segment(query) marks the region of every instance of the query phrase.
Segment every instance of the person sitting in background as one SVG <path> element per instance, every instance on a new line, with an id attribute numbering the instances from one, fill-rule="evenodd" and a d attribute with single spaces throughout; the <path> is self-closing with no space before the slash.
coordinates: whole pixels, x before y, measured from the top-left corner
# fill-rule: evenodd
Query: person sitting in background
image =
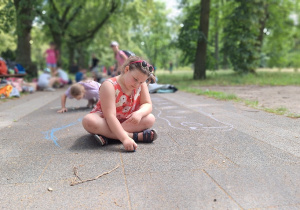
<path id="1" fill-rule="evenodd" d="M 69 84 L 69 77 L 66 71 L 63 70 L 60 65 L 58 65 L 57 72 L 57 74 L 60 79 L 60 87 L 62 87 L 67 84 Z"/>
<path id="2" fill-rule="evenodd" d="M 38 77 L 38 81 L 37 85 L 39 89 L 39 90 L 54 91 L 56 90 L 53 87 L 53 85 L 56 83 L 60 83 L 60 78 L 56 77 L 51 77 L 51 70 L 49 68 L 45 68 L 43 73 Z"/>
<path id="3" fill-rule="evenodd" d="M 91 72 L 92 74 L 92 76 L 93 80 L 99 82 L 101 80 L 102 76 L 101 72 L 100 71 L 98 66 L 96 67 L 94 67 Z"/>
<path id="4" fill-rule="evenodd" d="M 74 98 L 78 100 L 83 99 L 87 99 L 88 101 L 87 107 L 92 108 L 94 107 L 99 98 L 99 93 L 100 83 L 91 80 L 87 80 L 85 81 L 81 81 L 70 86 L 67 90 L 61 97 L 61 104 L 62 108 L 56 112 L 61 113 L 63 113 L 68 111 L 66 107 L 66 100 L 67 98 L 72 99 Z"/>
<path id="5" fill-rule="evenodd" d="M 79 66 L 76 60 L 74 60 L 70 67 L 69 72 L 72 73 L 76 74 L 79 70 Z"/>
<path id="6" fill-rule="evenodd" d="M 75 81 L 78 82 L 82 81 L 87 79 L 86 72 L 88 71 L 85 69 L 80 69 L 75 75 Z"/>

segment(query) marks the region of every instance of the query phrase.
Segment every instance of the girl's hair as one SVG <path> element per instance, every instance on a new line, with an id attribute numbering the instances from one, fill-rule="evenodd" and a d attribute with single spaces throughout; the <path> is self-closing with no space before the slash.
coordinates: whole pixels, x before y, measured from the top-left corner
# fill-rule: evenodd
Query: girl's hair
<path id="1" fill-rule="evenodd" d="M 130 71 L 137 69 L 141 72 L 145 74 L 149 77 L 148 79 L 151 83 L 155 83 L 156 79 L 154 73 L 154 67 L 151 65 L 145 60 L 137 56 L 130 56 L 123 64 L 121 67 L 121 72 L 124 73 L 125 67 L 128 66 Z M 147 66 L 145 67 L 142 66 L 142 62 L 143 61 L 146 62 Z M 135 62 L 137 61 L 141 61 L 141 62 Z M 150 66 L 150 70 L 149 68 Z M 152 71 L 151 69 L 152 67 Z"/>
<path id="2" fill-rule="evenodd" d="M 70 94 L 74 97 L 78 96 L 79 95 L 80 95 L 85 91 L 84 86 L 79 83 L 76 83 L 72 85 L 70 89 Z"/>

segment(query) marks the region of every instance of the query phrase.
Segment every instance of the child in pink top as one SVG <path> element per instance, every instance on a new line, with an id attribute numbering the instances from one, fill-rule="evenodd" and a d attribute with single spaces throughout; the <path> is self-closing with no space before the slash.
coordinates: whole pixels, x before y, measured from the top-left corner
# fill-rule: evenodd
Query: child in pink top
<path id="1" fill-rule="evenodd" d="M 51 75 L 54 76 L 55 74 L 56 69 L 57 65 L 58 55 L 59 57 L 59 52 L 60 51 L 56 50 L 56 46 L 55 45 L 52 41 L 50 44 L 50 48 L 45 51 L 43 55 L 45 55 L 43 56 L 47 58 L 46 59 L 47 67 L 51 69 Z"/>
<path id="2" fill-rule="evenodd" d="M 155 80 L 153 73 L 153 67 L 139 57 L 134 56 L 127 59 L 121 68 L 121 74 L 113 78 L 107 80 L 102 83 L 99 92 L 99 101 L 93 110 L 82 119 L 83 127 L 90 133 L 94 135 L 101 145 L 105 145 L 109 139 L 116 139 L 120 140 L 127 151 L 134 151 L 137 147 L 136 142 L 141 142 L 148 143 L 152 142 L 157 138 L 157 134 L 154 129 L 150 129 L 153 125 L 155 121 L 155 117 L 152 113 L 152 104 L 146 81 L 149 79 Z"/>

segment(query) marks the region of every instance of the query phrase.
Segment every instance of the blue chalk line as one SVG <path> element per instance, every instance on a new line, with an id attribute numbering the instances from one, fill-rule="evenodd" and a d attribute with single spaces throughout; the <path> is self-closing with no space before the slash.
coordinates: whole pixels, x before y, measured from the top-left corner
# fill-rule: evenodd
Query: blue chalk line
<path id="1" fill-rule="evenodd" d="M 55 132 L 66 128 L 74 125 L 82 121 L 82 118 L 79 118 L 77 121 L 61 127 L 59 128 L 53 128 L 50 130 L 43 132 L 41 132 L 45 135 L 45 139 L 50 140 L 52 140 L 56 146 L 60 147 L 60 146 L 57 142 L 58 138 L 54 135 Z"/>

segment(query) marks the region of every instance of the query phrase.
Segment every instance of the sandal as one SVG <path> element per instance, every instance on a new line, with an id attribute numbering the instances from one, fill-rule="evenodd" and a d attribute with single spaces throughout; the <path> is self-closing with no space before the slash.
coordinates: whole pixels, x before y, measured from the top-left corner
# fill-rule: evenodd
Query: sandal
<path id="1" fill-rule="evenodd" d="M 94 136 L 98 143 L 100 143 L 101 146 L 104 146 L 108 144 L 108 138 L 105 137 L 100 135 L 95 134 Z"/>
<path id="2" fill-rule="evenodd" d="M 143 131 L 143 140 L 138 140 L 138 132 L 134 132 L 133 135 L 133 140 L 136 142 L 148 143 L 152 143 L 153 141 L 157 139 L 157 132 L 153 129 L 147 129 Z M 151 136 L 152 133 L 153 131 L 153 138 L 151 138 L 152 134 Z"/>
<path id="3" fill-rule="evenodd" d="M 103 146 L 109 144 L 115 144 L 120 143 L 120 141 L 116 139 L 112 139 L 101 135 L 95 134 L 94 135 L 94 136 L 98 143 L 100 143 L 102 147 Z"/>

